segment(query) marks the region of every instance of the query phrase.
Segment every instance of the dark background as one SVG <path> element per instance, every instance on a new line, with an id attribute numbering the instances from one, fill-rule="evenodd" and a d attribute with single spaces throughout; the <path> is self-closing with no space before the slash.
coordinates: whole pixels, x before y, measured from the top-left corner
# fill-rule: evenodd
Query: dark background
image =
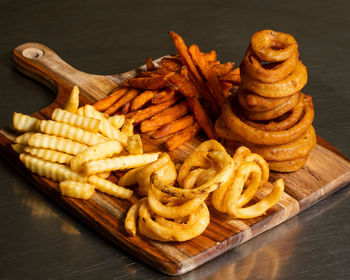
<path id="1" fill-rule="evenodd" d="M 182 35 L 187 44 L 197 43 L 203 51 L 216 50 L 221 61 L 233 61 L 240 63 L 252 35 L 256 30 L 271 29 L 293 34 L 299 44 L 300 57 L 308 69 L 309 81 L 303 92 L 313 96 L 316 114 L 314 125 L 319 134 L 349 157 L 350 153 L 350 93 L 349 89 L 350 73 L 350 1 L 343 1 L 232 1 L 0 1 L 0 80 L 1 84 L 0 115 L 0 127 L 10 124 L 13 111 L 30 114 L 49 104 L 55 96 L 45 87 L 29 79 L 12 68 L 10 57 L 12 49 L 25 42 L 40 42 L 49 47 L 75 68 L 89 73 L 112 74 L 124 72 L 143 64 L 146 57 L 156 58 L 176 51 L 167 32 L 173 30 Z M 168 277 L 150 268 L 105 240 L 65 212 L 44 196 L 4 161 L 0 159 L 0 279 L 164 279 Z M 350 279 L 350 191 L 348 187 L 280 226 L 246 243 L 178 279 L 272 279 L 274 271 L 276 279 Z"/>

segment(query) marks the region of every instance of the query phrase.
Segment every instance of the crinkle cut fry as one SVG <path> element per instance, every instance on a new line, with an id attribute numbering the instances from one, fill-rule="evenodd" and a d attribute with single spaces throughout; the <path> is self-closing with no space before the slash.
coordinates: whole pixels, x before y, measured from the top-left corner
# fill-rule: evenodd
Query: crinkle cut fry
<path id="1" fill-rule="evenodd" d="M 36 118 L 30 116 L 15 112 L 13 115 L 13 126 L 16 130 L 24 132 L 32 132 L 36 131 L 39 132 L 40 130 L 40 120 Z"/>
<path id="2" fill-rule="evenodd" d="M 64 107 L 64 109 L 72 113 L 75 113 L 79 106 L 79 95 L 80 91 L 78 87 L 78 86 L 75 85 L 72 90 L 69 98 L 66 103 Z"/>
<path id="3" fill-rule="evenodd" d="M 71 180 L 82 182 L 86 182 L 86 177 L 85 177 L 78 173 L 73 171 L 65 165 L 51 162 L 35 157 L 28 154 L 23 153 L 20 155 L 20 159 L 27 168 L 34 173 L 56 181 Z"/>
<path id="4" fill-rule="evenodd" d="M 93 118 L 89 118 L 78 114 L 72 113 L 66 110 L 63 110 L 59 108 L 57 108 L 53 111 L 52 116 L 52 120 L 68 124 L 86 130 L 93 132 L 97 132 L 100 122 L 101 121 Z"/>
<path id="5" fill-rule="evenodd" d="M 121 156 L 103 159 L 90 161 L 84 163 L 84 168 L 85 174 L 92 175 L 105 172 L 117 170 L 121 170 L 133 168 L 141 166 L 156 161 L 160 152 L 155 152 L 157 153 L 152 153 L 135 155 Z"/>
<path id="6" fill-rule="evenodd" d="M 28 144 L 31 146 L 39 148 L 43 148 L 52 149 L 74 155 L 76 155 L 82 152 L 88 148 L 88 146 L 84 144 L 79 143 L 79 142 L 64 138 L 52 135 L 36 133 L 28 133 L 28 136 L 27 143 L 18 143 L 21 144 Z"/>

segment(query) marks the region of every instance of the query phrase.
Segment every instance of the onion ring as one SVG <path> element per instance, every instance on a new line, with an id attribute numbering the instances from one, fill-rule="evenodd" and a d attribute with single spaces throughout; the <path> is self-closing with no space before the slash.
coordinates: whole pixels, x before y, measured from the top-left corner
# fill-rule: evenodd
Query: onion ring
<path id="1" fill-rule="evenodd" d="M 184 185 L 184 180 L 185 178 L 189 173 L 193 167 L 202 167 L 206 169 L 211 167 L 210 166 L 209 159 L 205 156 L 208 152 L 213 151 L 219 151 L 226 152 L 225 148 L 218 142 L 214 140 L 209 140 L 200 144 L 196 149 L 184 162 L 181 167 L 179 171 L 177 180 L 180 186 L 183 187 Z"/>
<path id="2" fill-rule="evenodd" d="M 185 178 L 183 182 L 183 183 L 182 187 L 186 189 L 190 189 L 194 187 L 195 186 L 197 181 L 199 177 L 206 169 L 202 168 L 198 168 L 189 172 Z"/>
<path id="3" fill-rule="evenodd" d="M 236 150 L 233 156 L 233 158 L 235 169 L 238 169 L 243 163 L 248 162 L 255 162 L 260 168 L 262 172 L 261 180 L 260 185 L 261 185 L 265 184 L 268 180 L 269 176 L 269 169 L 267 164 L 264 158 L 259 155 L 255 153 L 252 153 L 250 149 L 244 146 L 239 146 Z"/>
<path id="4" fill-rule="evenodd" d="M 307 157 L 312 149 L 314 148 L 317 142 L 314 127 L 310 126 L 306 133 L 299 138 L 289 143 L 283 145 L 273 146 L 260 146 L 258 145 L 250 146 L 250 149 L 254 152 L 260 155 L 268 161 L 281 161 L 294 160 L 298 158 Z"/>
<path id="5" fill-rule="evenodd" d="M 253 162 L 257 164 L 260 167 L 261 171 L 261 179 L 259 185 L 263 185 L 264 184 L 268 181 L 269 175 L 269 168 L 265 160 L 261 155 L 254 153 L 250 153 L 245 159 L 246 162 Z"/>
<path id="6" fill-rule="evenodd" d="M 180 198 L 189 199 L 197 197 L 212 192 L 228 181 L 232 173 L 234 167 L 233 160 L 220 143 L 214 140 L 208 140 L 199 145 L 195 151 L 185 160 L 179 171 L 178 178 L 178 182 L 181 187 L 176 187 L 165 183 L 158 179 L 156 174 L 154 174 L 150 177 L 152 182 L 155 187 L 164 193 Z M 192 168 L 215 168 L 216 172 L 214 176 L 211 173 L 211 178 L 201 185 L 186 189 L 182 188 L 185 179 L 192 169 Z M 211 163 L 208 167 L 208 162 Z"/>
<path id="7" fill-rule="evenodd" d="M 237 148 L 233 156 L 233 158 L 235 169 L 236 169 L 243 164 L 247 156 L 251 153 L 250 149 L 244 146 L 242 146 Z"/>
<path id="8" fill-rule="evenodd" d="M 137 171 L 135 175 L 136 176 L 139 187 L 138 191 L 141 196 L 147 195 L 149 187 L 151 186 L 151 182 L 150 178 L 153 173 L 156 173 L 159 179 L 163 181 L 164 183 L 169 184 L 173 183 L 176 180 L 177 174 L 174 164 L 167 153 L 163 153 L 159 156 L 158 160 L 145 166 L 145 167 Z"/>
<path id="9" fill-rule="evenodd" d="M 269 166 L 270 170 L 276 171 L 279 172 L 292 172 L 296 171 L 302 167 L 306 163 L 308 156 L 300 158 L 294 160 L 282 161 L 268 161 Z"/>
<path id="10" fill-rule="evenodd" d="M 299 138 L 289 143 L 282 145 L 268 146 L 262 145 L 258 145 L 247 143 L 243 143 L 253 152 L 262 156 L 265 160 L 270 161 L 283 161 L 294 160 L 300 158 L 307 157 L 312 149 L 314 148 L 317 142 L 316 136 L 314 128 L 310 126 L 306 133 Z M 230 141 L 226 143 L 230 148 L 236 148 L 242 145 L 242 142 Z"/>
<path id="11" fill-rule="evenodd" d="M 185 217 L 189 215 L 199 207 L 205 200 L 207 196 L 208 195 L 203 195 L 186 201 L 182 204 L 177 206 L 168 206 L 164 205 L 158 197 L 156 197 L 156 192 L 153 187 L 151 187 L 148 193 L 148 203 L 152 211 L 158 215 L 159 215 L 165 218 L 172 219 L 180 218 Z"/>
<path id="12" fill-rule="evenodd" d="M 260 167 L 256 163 L 250 162 L 246 162 L 239 167 L 236 173 L 233 181 L 230 187 L 227 192 L 224 203 L 226 204 L 228 211 L 231 215 L 235 215 L 232 210 L 230 211 L 231 208 L 236 208 L 241 207 L 251 200 L 256 192 L 259 186 L 260 186 L 261 176 L 262 173 Z M 244 184 L 249 180 L 248 184 Z M 243 192 L 244 186 L 246 188 Z"/>
<path id="13" fill-rule="evenodd" d="M 264 30 L 256 32 L 252 37 L 251 40 L 251 45 L 255 53 L 261 60 L 266 61 L 274 62 L 285 61 L 295 53 L 298 52 L 298 45 L 294 37 L 289 34 L 274 31 L 270 30 Z"/>
<path id="14" fill-rule="evenodd" d="M 268 83 L 272 83 L 276 82 L 285 78 L 294 71 L 298 62 L 298 51 L 294 52 L 285 60 L 283 62 L 265 65 L 262 65 L 260 59 L 256 58 L 251 46 L 247 50 L 247 51 L 243 60 L 244 66 L 244 70 L 242 76 L 248 75 L 262 82 Z"/>
<path id="15" fill-rule="evenodd" d="M 186 241 L 195 237 L 203 233 L 209 223 L 209 211 L 205 203 L 203 203 L 199 206 L 197 210 L 190 214 L 187 223 L 178 223 L 163 219 L 159 217 L 153 220 L 151 214 L 151 210 L 147 202 L 142 202 L 139 211 L 139 229 L 142 234 L 147 237 L 154 240 L 165 241 Z"/>
<path id="16" fill-rule="evenodd" d="M 223 202 L 225 198 L 227 191 L 230 186 L 235 174 L 235 172 L 232 172 L 230 179 L 216 190 L 212 193 L 211 200 L 212 204 L 214 207 L 216 209 L 221 212 L 226 213 L 227 213 L 227 205 L 224 203 Z"/>
<path id="17" fill-rule="evenodd" d="M 206 182 L 210 180 L 216 175 L 217 171 L 215 169 L 211 168 L 207 169 L 199 175 L 196 182 L 195 181 L 195 186 L 197 187 L 202 185 Z"/>
<path id="18" fill-rule="evenodd" d="M 215 130 L 218 137 L 226 140 L 235 141 L 241 143 L 248 142 L 239 135 L 233 132 L 229 129 L 227 128 L 222 115 L 216 120 L 215 125 Z"/>
<path id="19" fill-rule="evenodd" d="M 291 97 L 284 103 L 272 109 L 265 111 L 256 112 L 248 110 L 243 109 L 244 114 L 248 119 L 253 120 L 261 121 L 262 120 L 269 120 L 277 118 L 282 115 L 294 108 L 297 104 L 299 100 L 301 95 L 299 91 L 298 93 L 291 95 Z"/>
<path id="20" fill-rule="evenodd" d="M 233 156 L 234 168 L 230 178 L 227 182 L 222 185 L 218 189 L 213 192 L 212 196 L 211 201 L 213 205 L 218 211 L 226 213 L 228 212 L 226 203 L 224 202 L 227 195 L 227 191 L 231 185 L 236 176 L 236 170 L 245 163 L 248 156 L 253 156 L 256 154 L 251 154 L 251 151 L 246 147 L 242 146 L 238 148 Z M 255 188 L 254 194 L 259 186 L 259 182 L 260 182 L 262 174 L 262 170 L 258 169 L 257 171 L 260 177 L 255 181 L 258 185 Z M 265 171 L 267 168 L 267 179 L 269 175 L 269 171 L 268 166 L 265 160 L 261 158 L 262 160 L 261 164 L 266 166 Z M 257 166 L 257 168 L 261 165 Z"/>
<path id="21" fill-rule="evenodd" d="M 279 98 L 273 98 L 263 97 L 247 90 L 240 88 L 239 87 L 238 94 L 238 100 L 240 104 L 244 109 L 252 111 L 266 111 L 272 109 L 281 105 L 288 101 L 292 96 L 293 95 Z"/>
<path id="22" fill-rule="evenodd" d="M 276 145 L 285 144 L 290 142 L 299 137 L 311 126 L 314 116 L 314 112 L 312 100 L 311 96 L 303 96 L 303 101 L 305 105 L 304 110 L 304 114 L 296 125 L 286 130 L 278 131 L 265 131 L 250 126 L 241 121 L 237 115 L 232 111 L 231 107 L 230 100 L 228 100 L 224 103 L 222 117 L 223 115 L 224 122 L 228 129 L 232 131 L 231 133 L 234 138 L 229 140 L 236 140 L 244 142 L 248 142 L 256 144 L 267 145 Z M 236 134 L 240 137 L 235 137 Z M 218 131 L 218 135 L 220 134 Z"/>
<path id="23" fill-rule="evenodd" d="M 264 198 L 253 205 L 247 207 L 243 207 L 253 199 L 260 186 L 262 186 L 267 182 L 269 175 L 269 168 L 267 163 L 261 156 L 251 152 L 248 148 L 242 146 L 238 148 L 233 156 L 234 165 L 235 167 L 232 173 L 229 183 L 225 183 L 218 189 L 213 192 L 211 201 L 213 205 L 218 211 L 231 214 L 238 218 L 253 218 L 264 214 L 265 211 L 277 203 L 283 192 L 284 188 L 284 184 L 283 179 L 276 181 L 273 190 Z"/>
<path id="24" fill-rule="evenodd" d="M 151 175 L 151 180 L 154 186 L 161 191 L 167 194 L 180 198 L 189 199 L 197 197 L 214 191 L 215 190 L 228 180 L 232 172 L 233 164 L 232 158 L 227 154 L 222 156 L 226 157 L 222 160 L 224 161 L 222 170 L 221 170 L 212 178 L 210 180 L 199 186 L 191 189 L 185 189 L 166 184 L 157 178 L 156 174 Z M 218 164 L 220 163 L 215 163 Z"/>
<path id="25" fill-rule="evenodd" d="M 302 96 L 299 100 L 299 101 L 295 107 L 284 115 L 288 114 L 287 115 L 286 119 L 283 115 L 277 119 L 262 123 L 263 122 L 256 122 L 248 120 L 241 114 L 239 116 L 240 119 L 245 123 L 250 126 L 266 131 L 280 131 L 285 130 L 290 128 L 296 124 L 300 118 L 304 110 L 304 106 L 303 99 Z M 278 120 L 281 119 L 282 117 L 282 120 Z"/>
<path id="26" fill-rule="evenodd" d="M 139 210 L 140 206 L 143 201 L 147 200 L 147 198 L 143 198 L 137 202 L 130 207 L 127 213 L 125 220 L 125 228 L 128 234 L 132 235 L 130 236 L 134 236 L 136 235 L 136 231 L 137 219 L 139 214 Z"/>
<path id="27" fill-rule="evenodd" d="M 264 83 L 248 76 L 242 76 L 242 82 L 240 86 L 253 92 L 257 94 L 265 97 L 276 98 L 288 96 L 300 91 L 304 87 L 307 82 L 307 72 L 306 68 L 303 63 L 299 61 L 294 71 L 289 75 L 285 78 L 277 82 L 273 83 Z M 240 70 L 243 70 L 243 64 Z"/>
<path id="28" fill-rule="evenodd" d="M 255 218 L 255 217 L 263 215 L 267 210 L 277 203 L 281 196 L 282 196 L 284 189 L 284 183 L 283 179 L 278 179 L 275 183 L 274 181 L 274 186 L 271 192 L 261 200 L 254 204 L 246 207 L 239 207 L 238 205 L 232 204 L 231 208 L 228 208 L 229 214 L 231 214 L 238 218 L 244 219 L 251 218 Z M 236 185 L 235 183 L 234 186 L 238 185 L 242 182 L 240 182 Z"/>

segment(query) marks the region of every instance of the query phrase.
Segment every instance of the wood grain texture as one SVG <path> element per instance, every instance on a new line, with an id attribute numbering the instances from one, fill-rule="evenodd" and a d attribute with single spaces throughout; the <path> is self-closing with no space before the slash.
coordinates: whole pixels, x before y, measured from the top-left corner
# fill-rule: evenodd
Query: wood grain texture
<path id="1" fill-rule="evenodd" d="M 171 275 L 180 275 L 187 272 L 292 217 L 344 186 L 350 181 L 350 163 L 343 155 L 323 139 L 318 138 L 318 144 L 312 152 L 305 166 L 297 172 L 289 174 L 271 173 L 271 180 L 283 177 L 286 185 L 286 190 L 280 201 L 263 216 L 253 219 L 239 220 L 211 209 L 211 221 L 208 227 L 202 235 L 189 241 L 181 243 L 173 242 L 165 244 L 147 239 L 141 236 L 129 237 L 124 230 L 124 217 L 131 204 L 127 201 L 111 197 L 98 192 L 89 200 L 85 201 L 61 196 L 58 190 L 58 184 L 52 181 L 29 172 L 22 164 L 11 146 L 12 130 L 1 130 L 0 137 L 0 143 L 3 156 L 27 178 L 33 182 L 38 188 L 77 217 L 116 244 L 157 269 Z M 92 75 L 78 71 L 63 61 L 51 50 L 41 44 L 33 43 L 27 43 L 16 48 L 12 55 L 14 66 L 21 72 L 45 84 L 57 92 L 57 99 L 50 105 L 34 115 L 42 119 L 50 117 L 54 108 L 61 107 L 68 97 L 73 85 L 78 85 L 82 92 L 80 101 L 80 105 L 91 103 L 107 95 L 127 78 L 134 76 L 138 70 L 131 71 L 123 74 L 106 76 Z M 196 138 L 170 153 L 171 157 L 176 161 L 183 161 L 203 139 Z M 156 141 L 144 134 L 143 139 L 145 151 L 163 150 L 162 146 Z M 269 192 L 272 185 L 268 184 L 256 194 L 256 200 Z"/>

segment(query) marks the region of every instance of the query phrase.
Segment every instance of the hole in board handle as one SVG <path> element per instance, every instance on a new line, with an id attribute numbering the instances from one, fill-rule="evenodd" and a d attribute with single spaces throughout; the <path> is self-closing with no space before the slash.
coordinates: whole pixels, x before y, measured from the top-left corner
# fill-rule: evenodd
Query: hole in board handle
<path id="1" fill-rule="evenodd" d="M 30 59 L 37 59 L 43 56 L 44 55 L 44 51 L 40 49 L 36 48 L 27 48 L 23 50 L 22 53 L 23 56 Z"/>

